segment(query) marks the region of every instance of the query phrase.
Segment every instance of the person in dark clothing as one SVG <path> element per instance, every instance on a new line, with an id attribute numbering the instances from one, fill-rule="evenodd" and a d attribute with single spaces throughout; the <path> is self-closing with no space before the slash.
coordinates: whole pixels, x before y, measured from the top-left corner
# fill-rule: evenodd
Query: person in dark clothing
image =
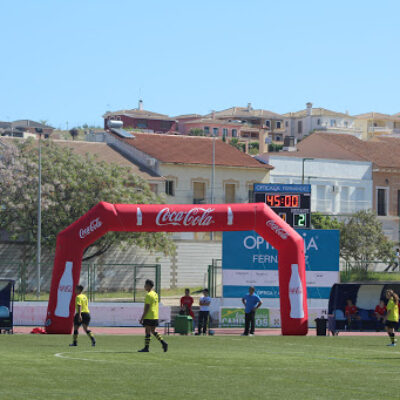
<path id="1" fill-rule="evenodd" d="M 255 289 L 252 285 L 249 289 L 249 293 L 242 298 L 243 305 L 245 306 L 245 328 L 244 332 L 242 336 L 254 335 L 255 331 L 255 319 L 256 311 L 262 304 L 260 297 L 255 293 Z"/>

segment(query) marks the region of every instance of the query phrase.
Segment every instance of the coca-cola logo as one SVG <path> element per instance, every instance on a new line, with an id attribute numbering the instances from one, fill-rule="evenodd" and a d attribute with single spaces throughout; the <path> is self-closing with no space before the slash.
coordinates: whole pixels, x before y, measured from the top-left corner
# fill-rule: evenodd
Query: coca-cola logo
<path id="1" fill-rule="evenodd" d="M 59 291 L 64 292 L 72 293 L 73 292 L 73 288 L 72 285 L 60 285 L 58 289 Z"/>
<path id="2" fill-rule="evenodd" d="M 102 226 L 103 223 L 101 221 L 99 217 L 90 222 L 90 223 L 87 227 L 80 229 L 79 233 L 79 237 L 82 239 L 88 236 L 93 232 Z"/>
<path id="3" fill-rule="evenodd" d="M 290 236 L 288 232 L 284 229 L 280 227 L 277 223 L 272 220 L 268 220 L 266 223 L 267 226 L 278 235 L 281 239 L 285 240 Z"/>
<path id="4" fill-rule="evenodd" d="M 172 211 L 168 208 L 163 208 L 158 214 L 156 218 L 156 224 L 159 226 L 167 225 L 182 226 L 208 226 L 214 223 L 213 216 L 211 215 L 214 209 L 210 208 L 206 209 L 202 208 L 194 208 L 188 211 Z"/>
<path id="5" fill-rule="evenodd" d="M 289 288 L 289 294 L 293 294 L 298 295 L 303 293 L 302 287 L 296 287 L 294 288 Z"/>

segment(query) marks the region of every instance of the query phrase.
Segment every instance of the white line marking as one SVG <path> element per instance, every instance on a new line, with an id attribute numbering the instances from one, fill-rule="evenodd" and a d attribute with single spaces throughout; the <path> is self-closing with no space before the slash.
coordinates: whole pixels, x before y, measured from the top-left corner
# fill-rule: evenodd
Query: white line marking
<path id="1" fill-rule="evenodd" d="M 100 362 L 108 362 L 111 360 L 104 360 L 92 359 L 73 357 L 65 356 L 65 354 L 73 354 L 75 353 L 66 352 L 63 352 L 59 353 L 53 354 L 55 355 L 53 356 L 64 359 L 77 360 L 83 361 Z M 83 351 L 80 353 L 95 353 L 97 352 Z"/>

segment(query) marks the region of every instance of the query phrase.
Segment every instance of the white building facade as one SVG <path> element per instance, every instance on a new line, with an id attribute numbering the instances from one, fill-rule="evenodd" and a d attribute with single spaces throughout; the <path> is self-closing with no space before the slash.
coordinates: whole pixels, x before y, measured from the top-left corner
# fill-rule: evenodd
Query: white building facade
<path id="1" fill-rule="evenodd" d="M 362 131 L 355 123 L 355 117 L 349 115 L 345 113 L 341 113 L 321 108 L 313 108 L 311 103 L 306 103 L 306 109 L 296 112 L 284 114 L 286 131 L 286 135 L 294 137 L 299 140 L 313 132 L 337 133 L 354 135 L 361 139 L 362 135 Z"/>
<path id="2" fill-rule="evenodd" d="M 311 202 L 311 208 L 312 212 L 318 212 L 331 215 L 349 215 L 361 210 L 373 209 L 373 194 L 372 163 L 360 161 L 321 159 L 305 159 L 298 157 L 279 155 L 270 155 L 268 163 L 275 167 L 270 174 L 270 183 L 276 183 L 297 184 L 302 183 L 303 177 L 303 164 L 304 166 L 304 183 L 311 184 L 312 189 Z"/>

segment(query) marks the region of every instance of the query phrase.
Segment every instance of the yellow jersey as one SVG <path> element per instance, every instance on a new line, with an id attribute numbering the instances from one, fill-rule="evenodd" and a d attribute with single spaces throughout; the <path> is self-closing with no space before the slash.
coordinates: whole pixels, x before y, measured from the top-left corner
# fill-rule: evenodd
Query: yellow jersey
<path id="1" fill-rule="evenodd" d="M 387 306 L 387 320 L 390 321 L 395 322 L 399 322 L 399 308 L 397 304 L 396 305 L 392 298 L 388 301 L 386 308 Z"/>
<path id="2" fill-rule="evenodd" d="M 79 312 L 79 308 L 77 307 L 81 306 L 81 313 L 89 313 L 88 303 L 88 299 L 86 295 L 82 294 L 78 294 L 80 295 L 77 295 L 75 301 L 76 310 L 77 314 Z"/>
<path id="3" fill-rule="evenodd" d="M 149 309 L 146 314 L 145 313 L 144 319 L 157 320 L 159 316 L 158 296 L 156 292 L 152 290 L 146 294 L 145 299 L 145 304 L 149 304 Z"/>

